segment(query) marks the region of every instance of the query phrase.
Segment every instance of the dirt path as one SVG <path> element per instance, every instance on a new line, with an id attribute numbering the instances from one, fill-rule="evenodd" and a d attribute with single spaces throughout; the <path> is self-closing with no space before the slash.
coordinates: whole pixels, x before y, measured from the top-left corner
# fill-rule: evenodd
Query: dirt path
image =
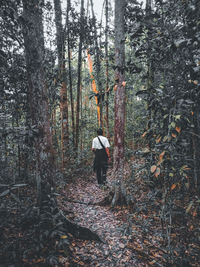
<path id="1" fill-rule="evenodd" d="M 66 217 L 82 226 L 86 227 L 98 234 L 105 243 L 102 243 L 91 241 L 73 240 L 71 248 L 73 255 L 73 263 L 65 266 L 98 266 L 109 267 L 116 266 L 114 267 L 131 266 L 146 266 L 146 264 L 140 262 L 134 254 L 133 248 L 129 247 L 129 240 L 130 238 L 128 230 L 128 210 L 124 207 L 117 207 L 113 209 L 109 206 L 87 205 L 65 201 L 63 197 L 61 208 L 65 211 L 71 212 Z M 68 199 L 89 203 L 97 203 L 104 199 L 108 192 L 99 188 L 97 185 L 95 177 L 94 177 L 89 180 L 77 179 L 75 183 L 68 185 L 65 189 L 64 193 Z M 108 178 L 108 183 L 112 182 Z"/>

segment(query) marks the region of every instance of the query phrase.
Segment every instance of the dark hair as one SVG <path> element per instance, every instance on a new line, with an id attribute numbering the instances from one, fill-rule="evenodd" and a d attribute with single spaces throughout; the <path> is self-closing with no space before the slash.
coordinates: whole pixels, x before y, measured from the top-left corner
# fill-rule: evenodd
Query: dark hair
<path id="1" fill-rule="evenodd" d="M 100 127 L 97 131 L 98 136 L 99 135 L 102 135 L 103 133 L 103 131 Z"/>

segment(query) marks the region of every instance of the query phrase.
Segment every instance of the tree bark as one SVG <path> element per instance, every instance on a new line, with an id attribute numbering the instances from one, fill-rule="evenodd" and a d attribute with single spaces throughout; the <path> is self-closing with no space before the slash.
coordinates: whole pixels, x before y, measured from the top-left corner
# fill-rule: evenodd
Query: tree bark
<path id="1" fill-rule="evenodd" d="M 115 84 L 116 82 L 115 89 L 115 114 L 114 143 L 114 171 L 116 179 L 115 189 L 115 193 L 112 202 L 112 206 L 116 205 L 116 203 L 123 197 L 122 190 L 122 181 L 124 173 L 124 148 L 125 114 L 125 105 L 126 107 L 125 94 L 125 31 L 124 26 L 125 22 L 124 19 L 126 0 L 115 0 L 115 69 Z"/>
<path id="2" fill-rule="evenodd" d="M 105 10 L 106 10 L 105 14 L 106 20 L 105 37 L 105 49 L 106 67 L 106 88 L 105 92 L 106 96 L 106 114 L 105 118 L 107 131 L 107 135 L 108 139 L 110 137 L 109 130 L 109 69 L 108 52 L 108 0 L 106 0 Z"/>
<path id="3" fill-rule="evenodd" d="M 49 194 L 53 183 L 54 171 L 54 167 L 52 143 L 52 137 L 50 129 L 50 121 L 48 107 L 47 89 L 45 85 L 44 63 L 44 39 L 42 13 L 41 1 L 37 0 L 33 1 L 23 0 L 23 31 L 25 51 L 25 55 L 28 81 L 28 100 L 30 107 L 30 113 L 31 121 L 29 122 L 31 127 L 34 128 L 34 140 L 33 142 L 35 150 L 36 168 L 37 198 L 38 205 L 40 205 L 47 194 Z"/>
<path id="4" fill-rule="evenodd" d="M 66 77 L 65 56 L 65 47 L 64 32 L 62 22 L 62 17 L 61 4 L 60 0 L 54 0 L 55 17 L 56 31 L 57 48 L 58 56 L 58 66 L 59 80 L 61 81 L 60 98 L 60 102 L 61 124 L 61 146 L 62 164 L 62 168 L 65 168 L 67 161 L 67 156 L 69 145 L 69 137 L 68 116 L 68 103 L 67 92 Z"/>
<path id="5" fill-rule="evenodd" d="M 94 24 L 94 32 L 95 50 L 95 57 L 96 73 L 96 77 L 98 89 L 98 95 L 99 93 L 98 99 L 99 97 L 98 103 L 100 110 L 100 127 L 103 128 L 103 102 L 102 98 L 103 90 L 102 92 L 101 74 L 101 70 L 100 53 L 98 43 L 97 32 L 96 23 L 96 19 L 93 6 L 93 0 L 90 0 L 92 13 Z"/>
<path id="6" fill-rule="evenodd" d="M 81 23 L 80 32 L 79 48 L 78 55 L 78 69 L 77 86 L 77 98 L 76 115 L 76 141 L 75 143 L 76 151 L 78 151 L 79 137 L 79 128 L 80 110 L 80 103 L 81 85 L 81 79 L 82 61 L 82 52 L 83 34 L 83 27 L 84 5 L 84 0 L 81 0 L 81 10 L 80 25 Z"/>
<path id="7" fill-rule="evenodd" d="M 68 69 L 69 87 L 70 94 L 71 108 L 71 112 L 72 130 L 72 137 L 73 147 L 75 147 L 75 127 L 74 110 L 74 103 L 73 94 L 72 77 L 71 59 L 71 53 L 70 36 L 70 31 L 68 26 L 67 33 L 67 43 L 68 61 Z M 69 0 L 67 0 L 67 9 L 66 22 L 66 26 L 70 25 L 69 24 L 69 13 L 71 6 L 71 1 Z"/>

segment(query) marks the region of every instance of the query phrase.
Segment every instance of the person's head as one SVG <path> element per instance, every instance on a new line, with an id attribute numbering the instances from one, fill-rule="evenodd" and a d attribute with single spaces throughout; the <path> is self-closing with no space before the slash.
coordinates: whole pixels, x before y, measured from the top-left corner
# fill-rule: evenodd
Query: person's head
<path id="1" fill-rule="evenodd" d="M 98 136 L 99 135 L 103 135 L 103 131 L 100 127 L 97 131 Z"/>

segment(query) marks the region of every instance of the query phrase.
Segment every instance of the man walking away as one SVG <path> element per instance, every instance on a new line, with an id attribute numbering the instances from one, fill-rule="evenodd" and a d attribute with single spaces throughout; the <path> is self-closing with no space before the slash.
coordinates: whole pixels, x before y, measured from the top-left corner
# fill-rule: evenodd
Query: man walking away
<path id="1" fill-rule="evenodd" d="M 103 132 L 102 129 L 98 129 L 97 132 L 98 136 L 93 139 L 92 146 L 92 150 L 95 154 L 94 165 L 94 170 L 96 173 L 97 181 L 99 185 L 105 185 L 106 181 L 106 174 L 108 166 L 108 162 L 110 162 L 110 156 L 109 149 L 110 145 L 108 140 L 107 138 L 103 136 Z"/>

